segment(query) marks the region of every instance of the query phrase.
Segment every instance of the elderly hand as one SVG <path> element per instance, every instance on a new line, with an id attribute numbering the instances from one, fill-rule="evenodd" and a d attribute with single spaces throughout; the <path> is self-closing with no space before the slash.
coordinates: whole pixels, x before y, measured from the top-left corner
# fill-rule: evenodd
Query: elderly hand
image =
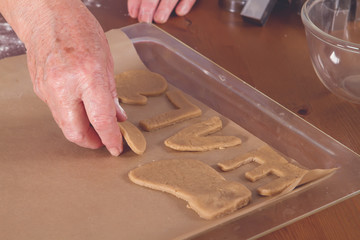
<path id="1" fill-rule="evenodd" d="M 123 151 L 121 134 L 116 120 L 122 121 L 126 119 L 125 113 L 121 108 L 118 102 L 113 74 L 113 61 L 105 35 L 101 27 L 97 21 L 80 0 L 65 0 L 59 1 L 37 0 L 28 1 L 24 0 L 1 0 L 1 10 L 27 48 L 29 70 L 33 83 L 35 93 L 48 105 L 56 122 L 67 139 L 81 146 L 94 149 L 105 145 L 111 154 L 117 156 Z"/>
<path id="2" fill-rule="evenodd" d="M 195 3 L 196 0 L 128 0 L 128 9 L 129 13 L 132 18 L 138 18 L 139 22 L 146 22 L 150 23 L 154 20 L 157 23 L 165 23 L 174 9 L 178 16 L 183 16 L 187 14 L 191 9 Z"/>

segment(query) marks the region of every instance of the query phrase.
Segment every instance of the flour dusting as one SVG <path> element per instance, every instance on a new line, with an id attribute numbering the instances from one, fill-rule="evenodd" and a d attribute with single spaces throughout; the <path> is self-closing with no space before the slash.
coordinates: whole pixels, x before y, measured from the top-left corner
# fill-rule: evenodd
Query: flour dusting
<path id="1" fill-rule="evenodd" d="M 7 57 L 12 56 L 20 55 L 25 53 L 25 47 L 21 40 L 20 40 L 12 29 L 10 25 L 6 22 L 4 18 L 0 15 L 0 59 Z"/>

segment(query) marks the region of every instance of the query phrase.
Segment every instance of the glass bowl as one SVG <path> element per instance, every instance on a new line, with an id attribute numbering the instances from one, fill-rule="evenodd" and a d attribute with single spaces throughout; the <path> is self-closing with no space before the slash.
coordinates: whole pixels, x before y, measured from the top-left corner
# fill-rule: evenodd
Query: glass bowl
<path id="1" fill-rule="evenodd" d="M 309 0 L 302 6 L 301 16 L 304 26 L 310 54 L 314 69 L 322 83 L 334 94 L 352 102 L 360 103 L 360 5 L 357 7 L 359 1 L 345 0 Z"/>

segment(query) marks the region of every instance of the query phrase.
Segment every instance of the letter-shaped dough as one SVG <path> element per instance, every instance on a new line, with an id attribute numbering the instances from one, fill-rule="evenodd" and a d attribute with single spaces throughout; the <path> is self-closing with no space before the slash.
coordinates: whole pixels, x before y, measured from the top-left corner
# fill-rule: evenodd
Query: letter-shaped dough
<path id="1" fill-rule="evenodd" d="M 140 121 L 140 125 L 143 130 L 148 131 L 152 131 L 161 128 L 169 126 L 178 122 L 182 121 L 199 116 L 203 113 L 200 108 L 190 102 L 183 94 L 180 90 L 173 90 L 166 93 L 169 100 L 177 109 L 172 110 L 158 115 L 151 118 Z"/>
<path id="2" fill-rule="evenodd" d="M 137 154 L 140 155 L 144 153 L 146 149 L 146 142 L 145 138 L 140 130 L 134 125 L 130 122 L 129 121 L 126 121 L 122 122 L 118 122 L 119 127 L 122 134 L 124 138 L 128 145 L 131 149 L 133 151 Z"/>
<path id="3" fill-rule="evenodd" d="M 129 172 L 128 176 L 132 182 L 142 186 L 172 194 L 188 202 L 188 206 L 198 213 L 201 218 L 210 219 L 228 214 L 248 204 L 251 197 L 251 193 L 242 183 L 226 181 L 217 171 L 201 161 L 189 159 L 172 159 L 170 160 L 161 160 L 149 163 L 142 166 Z"/>
<path id="4" fill-rule="evenodd" d="M 118 96 L 121 102 L 129 104 L 134 104 L 145 105 L 147 102 L 147 96 L 154 96 L 159 95 L 166 91 L 167 87 L 167 83 L 166 79 L 159 74 L 146 70 L 131 70 L 119 74 L 115 76 L 117 91 Z"/>
<path id="5" fill-rule="evenodd" d="M 245 177 L 252 182 L 264 177 L 269 174 L 273 174 L 279 177 L 279 178 L 269 183 L 262 186 L 257 189 L 259 194 L 265 196 L 269 196 L 281 193 L 291 192 L 295 187 L 320 178 L 333 172 L 336 169 L 323 169 L 307 170 L 290 163 L 278 153 L 268 146 L 264 146 L 256 150 L 235 158 L 218 164 L 219 167 L 224 171 L 229 171 L 251 162 L 253 161 L 262 164 L 261 165 L 252 170 L 245 173 Z"/>
<path id="6" fill-rule="evenodd" d="M 222 122 L 219 117 L 215 116 L 205 121 L 200 122 L 192 125 L 183 129 L 177 133 L 173 136 L 165 140 L 164 144 L 168 147 L 180 151 L 206 151 L 214 149 L 218 149 L 235 146 L 241 144 L 241 139 L 237 137 L 233 136 L 206 136 L 212 133 L 219 131 L 222 127 Z"/>

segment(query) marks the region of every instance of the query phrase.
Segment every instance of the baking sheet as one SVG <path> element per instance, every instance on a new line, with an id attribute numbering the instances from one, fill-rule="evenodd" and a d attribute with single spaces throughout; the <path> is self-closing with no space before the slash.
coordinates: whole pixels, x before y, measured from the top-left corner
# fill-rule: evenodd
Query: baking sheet
<path id="1" fill-rule="evenodd" d="M 137 156 L 129 151 L 119 157 L 111 157 L 105 149 L 95 150 L 83 149 L 65 140 L 46 106 L 34 95 L 26 67 L 26 57 L 22 56 L 1 60 L 0 67 L 2 77 L 0 92 L 1 123 L 0 170 L 0 239 L 158 239 L 191 238 L 226 221 L 239 221 L 239 227 L 244 229 L 241 238 L 253 237 L 359 192 L 359 156 L 303 121 L 249 86 L 152 25 L 137 24 L 122 29 L 131 39 L 142 61 L 150 69 L 163 75 L 173 85 L 201 101 L 192 100 L 204 110 L 204 115 L 199 119 L 194 119 L 151 133 L 144 133 L 149 145 L 144 156 Z M 295 191 L 281 199 L 274 198 L 265 200 L 256 195 L 250 205 L 227 217 L 212 221 L 202 220 L 191 210 L 186 208 L 185 202 L 170 195 L 133 185 L 127 178 L 127 172 L 144 162 L 172 157 L 180 154 L 160 146 L 166 135 L 170 135 L 192 123 L 220 113 L 233 121 L 223 117 L 225 127 L 220 134 L 237 135 L 245 141 L 242 146 L 224 150 L 218 150 L 205 153 L 181 153 L 181 157 L 198 158 L 213 166 L 221 159 L 232 156 L 266 143 L 293 158 L 308 168 L 324 168 L 341 167 L 334 175 L 320 182 Z M 129 51 L 125 60 L 120 57 L 125 55 L 123 50 L 132 51 L 119 31 L 112 31 L 108 37 L 115 60 L 116 72 L 133 68 L 143 68 L 138 59 Z M 165 96 L 150 98 L 147 106 L 124 106 L 131 120 L 135 123 L 149 114 L 171 108 Z M 243 173 L 252 166 L 222 174 L 229 180 L 238 180 L 252 189 L 262 182 L 251 184 L 244 179 Z M 254 212 L 251 206 L 261 207 Z M 151 106 L 157 106 L 155 112 Z"/>

